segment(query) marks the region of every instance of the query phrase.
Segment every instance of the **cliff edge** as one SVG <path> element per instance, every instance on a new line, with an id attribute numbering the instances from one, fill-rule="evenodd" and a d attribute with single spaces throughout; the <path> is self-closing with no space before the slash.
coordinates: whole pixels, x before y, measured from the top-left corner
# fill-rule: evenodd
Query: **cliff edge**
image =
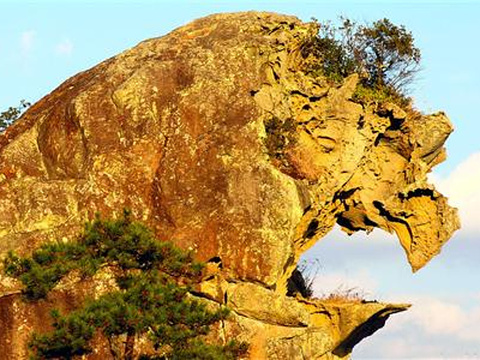
<path id="1" fill-rule="evenodd" d="M 410 114 L 393 104 L 364 105 L 351 99 L 359 78 L 353 74 L 337 87 L 303 72 L 302 44 L 317 28 L 294 17 L 253 12 L 215 15 L 199 19 L 160 38 L 150 39 L 73 77 L 31 107 L 20 120 L 0 136 L 0 253 L 13 249 L 26 254 L 46 240 L 74 238 L 86 220 L 98 212 L 105 216 L 120 215 L 127 206 L 135 217 L 154 228 L 159 237 L 195 251 L 197 258 L 210 263 L 212 275 L 195 294 L 230 307 L 233 315 L 219 331 L 220 336 L 235 336 L 250 343 L 250 359 L 347 359 L 355 344 L 381 327 L 391 314 L 407 309 L 409 305 L 401 305 L 347 301 L 339 303 L 286 296 L 287 284 L 301 254 L 328 233 L 336 223 L 349 232 L 377 228 L 396 233 L 414 272 L 426 264 L 459 227 L 457 213 L 426 179 L 427 172 L 445 158 L 444 143 L 453 127 L 444 113 L 428 115 Z M 45 325 L 45 310 L 54 304 L 68 306 L 79 290 L 58 290 L 57 296 L 39 305 L 24 304 L 16 294 L 17 286 L 3 277 L 0 288 L 1 353 L 4 359 L 26 359 L 28 333 Z M 108 358 L 109 353 L 99 349 L 88 358 Z"/>

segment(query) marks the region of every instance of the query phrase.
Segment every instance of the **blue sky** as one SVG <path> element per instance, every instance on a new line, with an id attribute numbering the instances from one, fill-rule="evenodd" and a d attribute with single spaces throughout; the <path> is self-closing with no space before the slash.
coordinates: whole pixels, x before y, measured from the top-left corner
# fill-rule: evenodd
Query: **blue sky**
<path id="1" fill-rule="evenodd" d="M 371 338 L 358 345 L 353 358 L 425 358 L 480 358 L 480 245 L 477 235 L 480 229 L 480 143 L 477 139 L 480 129 L 477 108 L 480 98 L 480 47 L 477 40 L 480 35 L 480 1 L 368 1 L 199 1 L 10 1 L 0 0 L 0 111 L 23 100 L 37 101 L 69 77 L 148 38 L 160 36 L 195 18 L 217 12 L 253 10 L 265 10 L 296 15 L 305 20 L 315 17 L 321 20 L 334 20 L 341 14 L 360 21 L 370 21 L 385 17 L 412 30 L 423 56 L 422 70 L 412 92 L 418 108 L 426 112 L 445 110 L 457 128 L 447 143 L 449 159 L 435 170 L 432 179 L 460 210 L 463 227 L 445 247 L 443 252 L 426 267 L 412 276 L 400 247 L 392 236 L 377 231 L 367 238 L 363 233 L 349 237 L 336 230 L 303 257 L 308 260 L 318 259 L 317 281 L 315 287 L 320 294 L 342 286 L 358 288 L 371 297 L 387 301 L 410 301 L 415 306 L 407 313 L 394 317 L 387 326 Z"/>

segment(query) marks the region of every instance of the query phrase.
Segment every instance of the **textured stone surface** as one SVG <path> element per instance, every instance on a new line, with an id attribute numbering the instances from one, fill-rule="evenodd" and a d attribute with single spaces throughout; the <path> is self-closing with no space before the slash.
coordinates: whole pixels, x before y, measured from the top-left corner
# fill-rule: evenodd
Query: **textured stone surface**
<path id="1" fill-rule="evenodd" d="M 97 210 L 105 216 L 121 214 L 123 207 L 131 208 L 135 217 L 151 225 L 161 238 L 171 240 L 185 249 L 193 249 L 200 260 L 221 262 L 221 268 L 198 289 L 206 298 L 229 304 L 236 316 L 228 324 L 229 333 L 252 342 L 251 358 L 346 358 L 355 342 L 379 328 L 390 314 L 407 309 L 404 305 L 345 303 L 340 308 L 318 302 L 309 303 L 285 297 L 286 283 L 300 255 L 339 223 L 347 232 L 380 228 L 397 234 L 414 271 L 420 268 L 437 254 L 459 225 L 456 213 L 426 179 L 427 172 L 446 157 L 443 145 L 453 127 L 443 113 L 426 116 L 406 113 L 392 104 L 365 107 L 351 100 L 358 78 L 351 75 L 340 87 L 331 87 L 321 78 L 313 78 L 301 71 L 304 60 L 300 54 L 301 43 L 315 31 L 315 27 L 288 16 L 264 13 L 218 14 L 197 20 L 161 38 L 148 40 L 72 78 L 30 108 L 22 119 L 0 136 L 0 252 L 12 249 L 25 254 L 49 239 L 71 239 Z M 1 327 L 13 327 L 13 317 L 30 324 L 42 324 L 34 310 L 17 310 L 25 306 L 2 297 Z M 24 349 L 25 339 L 11 331 L 0 347 L 6 359 L 17 359 L 12 347 Z M 4 278 L 0 287 L 6 295 L 17 288 Z"/>

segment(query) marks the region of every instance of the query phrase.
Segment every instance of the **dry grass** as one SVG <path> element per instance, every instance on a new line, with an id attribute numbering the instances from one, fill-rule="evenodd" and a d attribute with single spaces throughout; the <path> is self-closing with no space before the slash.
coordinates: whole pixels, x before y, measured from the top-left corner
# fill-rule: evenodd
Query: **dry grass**
<path id="1" fill-rule="evenodd" d="M 366 302 L 365 298 L 369 295 L 364 291 L 356 287 L 346 287 L 341 285 L 332 292 L 328 294 L 321 295 L 318 299 L 325 302 L 338 303 L 357 303 Z"/>

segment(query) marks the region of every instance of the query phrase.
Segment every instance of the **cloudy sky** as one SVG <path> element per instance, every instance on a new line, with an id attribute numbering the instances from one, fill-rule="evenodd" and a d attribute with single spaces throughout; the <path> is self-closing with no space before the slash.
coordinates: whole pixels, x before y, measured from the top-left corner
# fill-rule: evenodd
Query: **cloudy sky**
<path id="1" fill-rule="evenodd" d="M 476 107 L 480 100 L 480 48 L 478 44 L 480 33 L 480 2 L 476 1 L 309 1 L 302 0 L 292 1 L 181 1 L 40 1 L 0 0 L 0 110 L 19 103 L 20 99 L 36 101 L 51 91 L 67 78 L 147 38 L 159 36 L 195 18 L 216 12 L 248 10 L 266 10 L 297 15 L 305 21 L 313 17 L 324 20 L 344 15 L 359 21 L 370 21 L 385 17 L 412 30 L 423 55 L 422 69 L 413 92 L 417 107 L 426 112 L 445 110 L 457 128 L 447 143 L 449 159 L 435 170 L 430 178 L 460 211 L 463 227 L 428 266 L 413 275 L 395 238 L 380 231 L 348 237 L 337 229 L 308 252 L 303 258 L 311 265 L 317 294 L 351 290 L 374 300 L 413 303 L 411 311 L 392 317 L 386 327 L 358 345 L 353 354 L 353 359 L 480 359 L 480 242 L 477 235 L 480 231 L 480 128 L 480 121 Z"/>

